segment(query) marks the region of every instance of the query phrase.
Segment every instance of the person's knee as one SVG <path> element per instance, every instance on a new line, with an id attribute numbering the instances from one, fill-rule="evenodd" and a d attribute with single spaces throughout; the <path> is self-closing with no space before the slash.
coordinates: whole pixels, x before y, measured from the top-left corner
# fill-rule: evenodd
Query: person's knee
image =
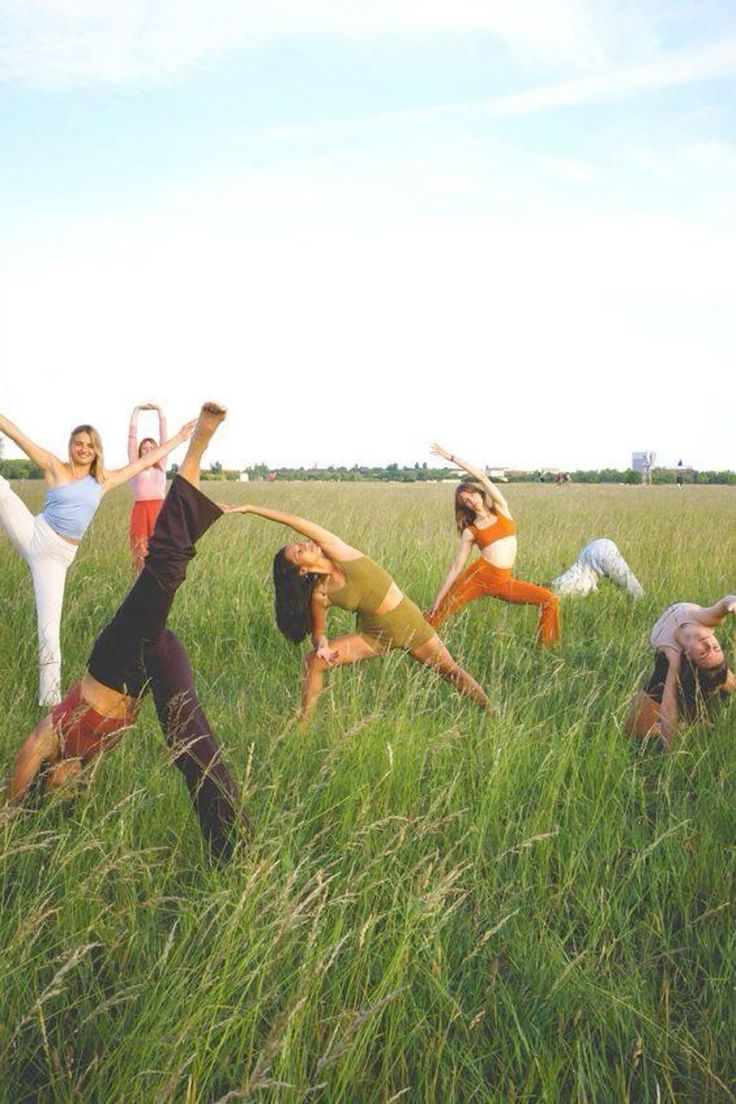
<path id="1" fill-rule="evenodd" d="M 28 736 L 21 749 L 21 753 L 35 759 L 41 763 L 58 759 L 60 755 L 60 749 L 59 738 L 51 720 L 50 713 L 36 727 Z"/>
<path id="2" fill-rule="evenodd" d="M 314 650 L 306 655 L 304 661 L 304 671 L 307 676 L 323 673 L 328 669 L 328 664 Z"/>
<path id="3" fill-rule="evenodd" d="M 81 760 L 77 759 L 58 760 L 45 774 L 44 787 L 47 792 L 57 792 L 63 790 L 76 791 L 82 772 Z"/>

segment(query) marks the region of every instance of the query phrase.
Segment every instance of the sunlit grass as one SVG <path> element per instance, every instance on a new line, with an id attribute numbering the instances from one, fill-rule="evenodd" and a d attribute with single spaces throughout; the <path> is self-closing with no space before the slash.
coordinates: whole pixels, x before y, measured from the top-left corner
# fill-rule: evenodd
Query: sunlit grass
<path id="1" fill-rule="evenodd" d="M 519 577 L 542 582 L 558 574 L 593 535 L 615 538 L 648 592 L 638 605 L 608 586 L 586 600 L 563 600 L 563 645 L 551 652 L 534 645 L 536 611 L 490 601 L 475 603 L 447 626 L 445 637 L 454 655 L 485 685 L 498 709 L 490 718 L 403 655 L 334 673 L 308 733 L 295 727 L 302 653 L 279 637 L 273 623 L 269 561 L 288 533 L 256 518 L 226 517 L 204 540 L 170 620 L 190 651 L 203 704 L 243 790 L 256 833 L 225 871 L 209 869 L 185 792 L 148 704 L 137 728 L 99 765 L 93 787 L 71 807 L 52 800 L 39 809 L 0 813 L 2 1001 L 0 1005 L 0 1099 L 66 1101 L 368 1100 L 718 1101 L 734 1099 L 735 970 L 734 867 L 736 757 L 733 709 L 724 711 L 711 732 L 692 730 L 667 759 L 633 749 L 621 732 L 628 696 L 649 665 L 648 631 L 657 614 L 673 600 L 710 601 L 735 588 L 736 493 L 731 488 L 518 487 L 508 489 L 520 526 Z M 430 604 L 455 551 L 450 488 L 440 486 L 207 484 L 212 497 L 268 502 L 318 519 L 382 562 L 423 609 Z M 132 580 L 127 547 L 128 495 L 117 491 L 105 503 L 69 575 L 63 634 L 66 684 L 82 669 L 92 641 Z M 0 537 L 0 646 L 3 761 L 8 769 L 21 736 L 38 720 L 33 606 L 27 568 Z M 349 617 L 333 613 L 332 631 L 349 628 Z M 40 487 L 27 484 L 22 494 L 37 504 Z M 720 635 L 734 652 L 731 624 Z"/>

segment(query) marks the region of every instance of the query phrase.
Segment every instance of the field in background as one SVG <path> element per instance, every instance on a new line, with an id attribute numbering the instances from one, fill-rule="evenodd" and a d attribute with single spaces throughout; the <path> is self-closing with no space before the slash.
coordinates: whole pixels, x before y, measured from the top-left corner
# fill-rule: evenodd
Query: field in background
<path id="1" fill-rule="evenodd" d="M 671 600 L 712 601 L 735 587 L 736 489 L 510 486 L 508 495 L 520 525 L 519 577 L 544 582 L 569 564 L 588 538 L 614 538 L 649 593 L 637 606 L 608 585 L 587 600 L 563 600 L 563 644 L 546 653 L 534 646 L 535 611 L 488 601 L 469 606 L 443 633 L 452 652 L 488 689 L 499 710 L 491 719 L 403 655 L 334 673 L 308 734 L 295 729 L 302 652 L 276 634 L 269 563 L 288 532 L 256 518 L 226 517 L 204 540 L 170 620 L 190 651 L 204 708 L 241 784 L 255 831 L 253 843 L 223 872 L 206 867 L 195 818 L 148 703 L 138 726 L 98 767 L 94 787 L 70 808 L 57 800 L 34 812 L 1 810 L 0 1101 L 277 1101 L 719 1101 L 736 1099 L 736 950 L 734 860 L 736 832 L 734 708 L 724 710 L 712 731 L 693 730 L 669 758 L 634 750 L 621 732 L 628 696 L 649 666 L 648 631 Z M 419 606 L 428 607 L 457 548 L 447 485 L 206 484 L 210 496 L 268 503 L 319 519 L 384 564 Z M 63 634 L 66 686 L 80 673 L 93 639 L 132 580 L 127 544 L 128 492 L 120 490 L 105 501 L 69 575 Z M 0 710 L 4 775 L 23 735 L 39 718 L 33 601 L 28 570 L 0 535 Z M 41 502 L 42 486 L 25 483 L 19 490 L 34 507 Z M 347 615 L 330 614 L 332 634 L 351 625 Z M 734 655 L 734 621 L 719 635 Z"/>

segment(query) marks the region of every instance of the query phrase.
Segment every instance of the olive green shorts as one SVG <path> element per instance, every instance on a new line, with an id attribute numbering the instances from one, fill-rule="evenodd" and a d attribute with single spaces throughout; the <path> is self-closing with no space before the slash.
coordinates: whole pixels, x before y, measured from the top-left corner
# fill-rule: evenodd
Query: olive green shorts
<path id="1" fill-rule="evenodd" d="M 375 614 L 358 613 L 357 632 L 376 651 L 382 653 L 392 648 L 401 648 L 405 650 L 413 650 L 425 644 L 435 636 L 435 629 L 425 620 L 416 604 L 409 598 L 403 597 L 397 606 L 387 613 Z"/>

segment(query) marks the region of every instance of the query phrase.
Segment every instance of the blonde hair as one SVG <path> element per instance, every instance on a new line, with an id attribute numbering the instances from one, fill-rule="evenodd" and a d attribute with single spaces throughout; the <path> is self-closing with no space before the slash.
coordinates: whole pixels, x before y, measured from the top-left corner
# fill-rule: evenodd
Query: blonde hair
<path id="1" fill-rule="evenodd" d="M 75 436 L 81 433 L 86 433 L 90 436 L 96 455 L 91 465 L 89 474 L 100 484 L 104 482 L 105 478 L 104 451 L 100 435 L 96 429 L 91 425 L 87 424 L 80 424 L 71 430 L 69 441 L 69 448 Z"/>

